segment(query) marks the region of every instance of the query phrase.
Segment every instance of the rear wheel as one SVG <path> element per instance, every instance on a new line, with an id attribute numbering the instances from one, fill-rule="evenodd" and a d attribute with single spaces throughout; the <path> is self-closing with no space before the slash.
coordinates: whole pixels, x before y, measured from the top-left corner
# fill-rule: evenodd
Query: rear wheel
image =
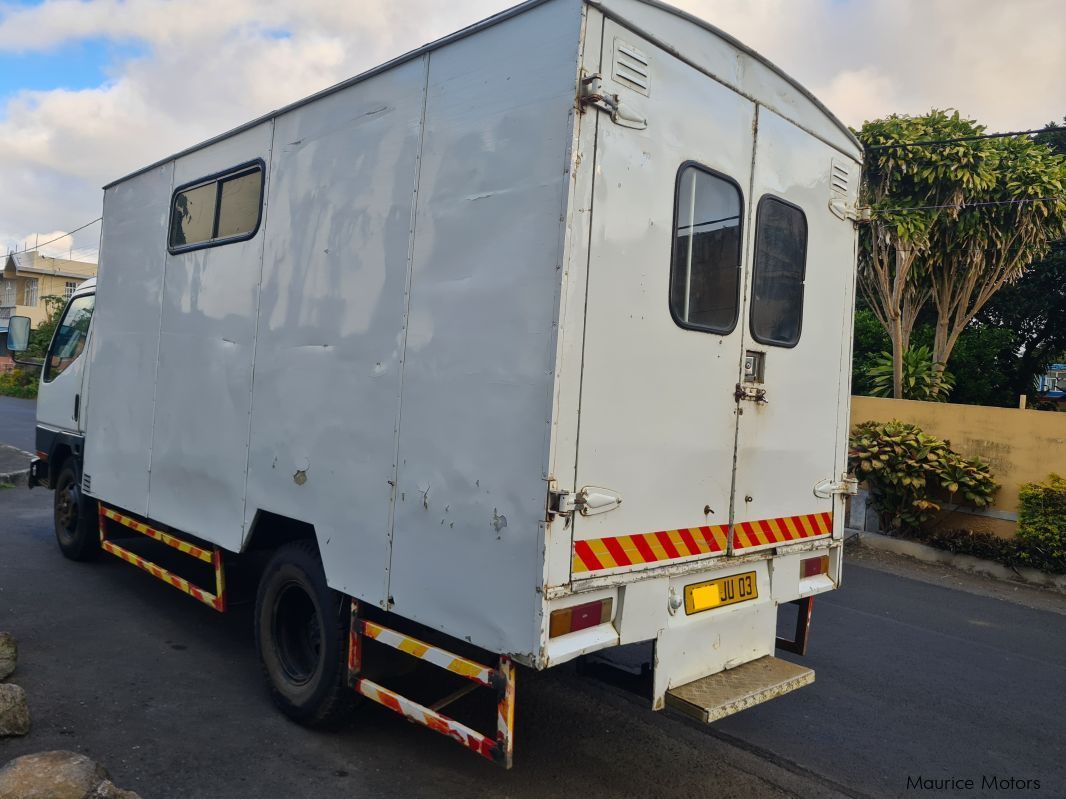
<path id="1" fill-rule="evenodd" d="M 82 561 L 93 558 L 99 551 L 99 535 L 94 514 L 94 502 L 84 497 L 81 491 L 80 470 L 76 461 L 71 457 L 66 460 L 57 476 L 54 493 L 54 524 L 57 542 L 64 556 L 73 560 Z"/>
<path id="2" fill-rule="evenodd" d="M 302 724 L 315 727 L 332 726 L 344 718 L 354 704 L 355 694 L 347 685 L 347 648 L 349 623 L 349 600 L 342 594 L 329 588 L 316 549 L 312 543 L 302 541 L 285 545 L 276 552 L 263 573 L 257 594 L 255 635 L 257 652 L 275 704 L 289 717 Z"/>

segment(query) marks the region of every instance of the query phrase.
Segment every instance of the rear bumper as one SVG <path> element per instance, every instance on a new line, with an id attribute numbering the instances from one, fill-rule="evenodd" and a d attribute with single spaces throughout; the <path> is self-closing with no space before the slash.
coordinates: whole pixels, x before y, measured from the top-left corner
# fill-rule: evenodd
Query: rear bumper
<path id="1" fill-rule="evenodd" d="M 700 570 L 665 567 L 656 574 L 626 575 L 628 582 L 607 584 L 607 578 L 582 581 L 582 592 L 549 598 L 547 611 L 613 596 L 615 612 L 609 623 L 544 641 L 542 668 L 553 666 L 582 655 L 631 643 L 654 641 L 654 707 L 661 708 L 668 690 L 773 654 L 776 650 L 778 609 L 782 605 L 831 590 L 840 584 L 842 541 L 827 538 L 740 557 L 704 561 Z M 687 612 L 684 599 L 686 587 L 724 577 L 753 572 L 759 592 L 756 598 L 703 611 Z M 829 555 L 829 573 L 804 577 L 801 573 L 801 561 Z"/>

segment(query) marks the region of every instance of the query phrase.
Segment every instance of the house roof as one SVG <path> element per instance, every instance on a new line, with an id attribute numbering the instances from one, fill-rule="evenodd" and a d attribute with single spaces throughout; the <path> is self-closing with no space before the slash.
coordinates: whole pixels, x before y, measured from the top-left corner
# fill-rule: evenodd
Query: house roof
<path id="1" fill-rule="evenodd" d="M 81 280 L 95 276 L 97 265 L 92 263 L 44 256 L 34 251 L 8 254 L 4 263 L 3 276 L 10 279 L 20 274 L 31 274 L 50 275 Z"/>

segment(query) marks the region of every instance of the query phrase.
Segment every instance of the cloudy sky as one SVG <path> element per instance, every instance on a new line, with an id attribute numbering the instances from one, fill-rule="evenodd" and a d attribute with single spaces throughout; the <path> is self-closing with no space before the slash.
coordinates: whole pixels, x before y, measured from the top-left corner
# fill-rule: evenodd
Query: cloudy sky
<path id="1" fill-rule="evenodd" d="M 6 251 L 51 238 L 99 216 L 103 183 L 512 5 L 506 0 L 51 0 L 12 3 L 0 0 L 0 246 Z M 1033 128 L 1066 115 L 1066 0 L 675 0 L 676 4 L 730 32 L 797 77 L 849 125 L 894 112 L 921 113 L 933 107 L 953 107 L 999 131 Z M 99 224 L 42 250 L 95 261 Z"/>

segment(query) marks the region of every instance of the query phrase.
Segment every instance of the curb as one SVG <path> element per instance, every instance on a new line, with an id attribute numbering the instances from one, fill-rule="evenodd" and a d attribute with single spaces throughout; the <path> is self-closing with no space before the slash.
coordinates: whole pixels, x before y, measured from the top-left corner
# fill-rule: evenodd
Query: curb
<path id="1" fill-rule="evenodd" d="M 955 553 L 931 547 L 917 542 L 864 531 L 846 529 L 845 533 L 856 535 L 861 545 L 879 550 L 912 557 L 923 562 L 944 564 L 965 571 L 1014 582 L 1022 582 L 1066 593 L 1066 575 L 1052 575 L 1036 569 L 1023 567 L 1013 568 L 991 561 L 968 555 Z"/>
<path id="2" fill-rule="evenodd" d="M 26 468 L 9 472 L 0 472 L 0 484 L 24 485 L 28 481 L 29 471 L 29 463 L 27 462 Z M 31 460 L 35 457 L 33 453 L 30 453 L 13 446 L 6 444 L 0 444 L 0 449 L 12 452 L 25 457 L 27 461 Z"/>
<path id="3" fill-rule="evenodd" d="M 19 485 L 25 485 L 28 480 L 29 473 L 29 469 L 19 471 L 4 473 L 0 473 L 0 484 Z"/>

